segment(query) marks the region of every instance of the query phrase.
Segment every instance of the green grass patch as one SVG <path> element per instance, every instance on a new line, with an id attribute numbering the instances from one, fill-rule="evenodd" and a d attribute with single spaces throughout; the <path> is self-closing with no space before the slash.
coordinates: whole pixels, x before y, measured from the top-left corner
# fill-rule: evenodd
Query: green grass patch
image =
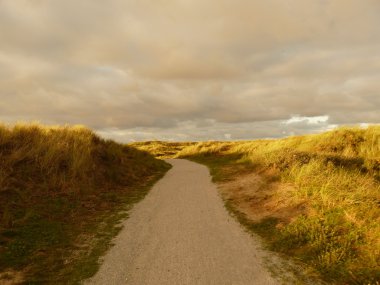
<path id="1" fill-rule="evenodd" d="M 79 255 L 73 263 L 73 264 L 65 266 L 60 275 L 59 283 L 70 284 L 79 284 L 83 280 L 92 277 L 98 270 L 101 264 L 99 262 L 99 258 L 105 254 L 112 244 L 112 240 L 120 231 L 122 229 L 121 222 L 127 218 L 128 218 L 128 212 L 133 206 L 136 203 L 143 199 L 155 182 L 161 178 L 164 173 L 157 176 L 146 185 L 135 188 L 126 195 L 118 196 L 112 198 L 117 200 L 117 206 L 111 211 L 100 218 L 98 223 L 87 226 L 86 233 L 93 236 L 90 249 L 80 251 Z"/>

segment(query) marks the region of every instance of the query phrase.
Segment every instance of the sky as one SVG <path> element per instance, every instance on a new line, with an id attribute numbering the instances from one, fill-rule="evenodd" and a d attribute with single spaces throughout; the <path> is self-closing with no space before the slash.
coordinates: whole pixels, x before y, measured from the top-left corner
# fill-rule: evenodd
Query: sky
<path id="1" fill-rule="evenodd" d="M 325 131 L 341 125 L 380 123 L 380 0 L 123 0 L 0 0 L 0 121 L 6 124 L 36 121 L 45 124 L 82 124 L 94 129 L 102 136 L 124 142 L 148 140 L 229 140 L 271 138 Z"/>

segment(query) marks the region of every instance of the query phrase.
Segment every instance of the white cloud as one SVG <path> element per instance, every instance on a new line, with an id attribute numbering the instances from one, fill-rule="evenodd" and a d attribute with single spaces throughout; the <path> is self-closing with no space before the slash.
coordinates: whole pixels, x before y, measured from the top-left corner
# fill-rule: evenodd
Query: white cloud
<path id="1" fill-rule="evenodd" d="M 325 115 L 326 116 L 303 117 L 299 116 L 293 116 L 289 119 L 284 122 L 284 124 L 288 124 L 287 125 L 301 122 L 305 122 L 310 125 L 317 125 L 322 123 L 326 123 L 329 119 L 329 116 Z"/>

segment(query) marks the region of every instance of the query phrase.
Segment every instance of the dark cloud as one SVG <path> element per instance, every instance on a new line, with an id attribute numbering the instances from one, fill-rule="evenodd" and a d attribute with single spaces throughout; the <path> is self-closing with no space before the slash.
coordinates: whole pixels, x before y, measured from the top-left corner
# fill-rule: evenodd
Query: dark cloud
<path id="1" fill-rule="evenodd" d="M 51 124 L 84 124 L 99 130 L 102 134 L 122 140 L 162 138 L 183 140 L 204 139 L 245 139 L 263 137 L 276 137 L 324 130 L 340 124 L 380 123 L 380 29 L 380 2 L 376 0 L 328 0 L 309 1 L 299 0 L 238 1 L 221 0 L 193 1 L 171 0 L 111 1 L 91 0 L 76 1 L 34 0 L 0 1 L 0 120 L 7 122 L 36 120 Z M 313 123 L 307 119 L 286 123 L 291 118 L 313 117 L 327 116 L 325 122 Z"/>

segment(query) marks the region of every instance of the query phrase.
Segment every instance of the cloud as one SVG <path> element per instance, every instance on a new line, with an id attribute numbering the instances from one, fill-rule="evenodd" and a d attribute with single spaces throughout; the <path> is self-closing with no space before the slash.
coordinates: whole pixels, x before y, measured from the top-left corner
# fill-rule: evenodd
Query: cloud
<path id="1" fill-rule="evenodd" d="M 292 124 L 280 120 L 261 122 L 231 123 L 222 123 L 211 119 L 205 120 L 199 120 L 179 122 L 177 125 L 164 128 L 140 127 L 128 129 L 108 128 L 97 130 L 100 135 L 120 141 L 131 142 L 135 141 L 154 140 L 183 141 L 202 141 L 217 140 L 221 141 L 228 140 L 248 140 L 266 138 L 266 139 L 320 132 L 337 127 L 327 121 L 315 121 L 315 118 L 309 118 Z M 315 122 L 312 124 L 308 123 L 308 119 Z"/>
<path id="2" fill-rule="evenodd" d="M 380 123 L 380 29 L 380 2 L 376 0 L 325 0 L 309 1 L 299 0 L 237 1 L 221 0 L 193 1 L 171 0 L 111 1 L 91 0 L 75 1 L 19 0 L 0 2 L 0 120 L 10 123 L 20 120 L 36 120 L 51 124 L 84 124 L 96 129 L 108 136 L 114 136 L 121 140 L 162 138 L 171 139 L 242 139 L 279 136 L 318 131 L 342 124 Z M 313 118 L 329 118 L 324 122 L 310 124 Z M 296 118 L 307 118 L 295 122 Z"/>
<path id="3" fill-rule="evenodd" d="M 302 123 L 306 122 L 306 124 L 311 125 L 316 125 L 327 122 L 329 118 L 328 116 L 307 117 L 294 116 L 288 120 L 285 121 L 284 124 L 289 125 L 289 124 Z"/>

